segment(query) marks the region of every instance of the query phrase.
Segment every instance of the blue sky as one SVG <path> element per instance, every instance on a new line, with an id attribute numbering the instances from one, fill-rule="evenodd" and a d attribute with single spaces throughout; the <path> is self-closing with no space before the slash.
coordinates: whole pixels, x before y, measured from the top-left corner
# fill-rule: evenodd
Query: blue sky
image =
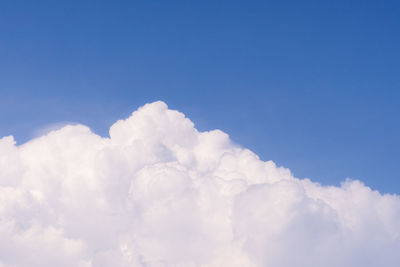
<path id="1" fill-rule="evenodd" d="M 399 173 L 400 99 L 400 4 L 394 1 L 283 1 L 272 3 L 263 1 L 9 1 L 0 2 L 0 136 L 13 134 L 19 144 L 27 141 L 43 128 L 62 122 L 78 122 L 88 125 L 97 133 L 106 136 L 109 126 L 118 119 L 127 116 L 138 107 L 146 103 L 161 99 L 172 108 L 181 111 L 194 121 L 199 130 L 219 128 L 228 133 L 234 141 L 254 151 L 264 160 L 272 159 L 278 164 L 290 168 L 297 177 L 307 177 L 324 184 L 336 184 L 348 177 L 362 180 L 368 185 L 383 192 L 400 193 Z"/>

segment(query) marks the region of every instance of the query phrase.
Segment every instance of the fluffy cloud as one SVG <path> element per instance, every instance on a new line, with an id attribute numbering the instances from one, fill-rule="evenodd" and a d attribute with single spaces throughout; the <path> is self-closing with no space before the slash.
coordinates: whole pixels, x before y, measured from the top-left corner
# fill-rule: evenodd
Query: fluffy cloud
<path id="1" fill-rule="evenodd" d="M 0 138 L 0 267 L 41 266 L 80 266 L 84 267 L 127 266 L 264 266 L 283 267 L 302 266 L 314 267 L 400 266 L 400 198 L 396 195 L 383 195 L 356 181 L 345 181 L 340 187 L 326 186 L 293 177 L 289 170 L 275 165 L 272 161 L 263 162 L 255 154 L 232 143 L 227 134 L 220 131 L 200 132 L 195 129 L 193 123 L 181 113 L 167 108 L 164 102 L 156 102 L 142 107 L 125 120 L 118 121 L 110 128 L 110 138 L 102 138 L 83 125 L 68 126 L 16 147 L 13 137 Z"/>

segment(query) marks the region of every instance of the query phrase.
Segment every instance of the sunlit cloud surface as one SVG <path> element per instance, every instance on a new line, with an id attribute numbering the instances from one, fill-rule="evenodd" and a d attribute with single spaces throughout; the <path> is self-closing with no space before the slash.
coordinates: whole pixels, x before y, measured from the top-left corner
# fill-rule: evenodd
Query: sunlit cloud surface
<path id="1" fill-rule="evenodd" d="M 43 267 L 66 266 L 113 266 L 250 266 L 283 267 L 303 266 L 312 267 L 364 267 L 369 266 L 400 267 L 400 200 L 398 195 L 383 195 L 358 181 L 345 180 L 340 187 L 320 185 L 307 179 L 296 179 L 288 169 L 276 166 L 272 161 L 263 162 L 255 154 L 232 143 L 228 135 L 219 130 L 200 132 L 194 128 L 194 124 L 180 112 L 168 109 L 166 104 L 160 101 L 143 106 L 126 119 L 116 122 L 110 129 L 110 138 L 99 137 L 84 125 L 72 125 L 56 130 L 17 147 L 12 136 L 0 138 L 0 267 L 39 266 Z"/>

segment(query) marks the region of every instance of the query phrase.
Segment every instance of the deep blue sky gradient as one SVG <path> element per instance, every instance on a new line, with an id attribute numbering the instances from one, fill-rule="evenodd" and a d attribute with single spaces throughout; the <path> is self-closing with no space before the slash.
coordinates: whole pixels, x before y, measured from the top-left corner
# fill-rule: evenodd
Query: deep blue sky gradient
<path id="1" fill-rule="evenodd" d="M 273 159 L 277 164 L 290 168 L 298 178 L 308 177 L 323 184 L 338 184 L 347 177 L 362 180 L 368 185 L 383 192 L 400 193 L 399 163 L 400 159 L 400 2 L 396 1 L 124 1 L 15 1 L 2 0 L 0 4 L 0 136 L 13 134 L 19 143 L 26 142 L 42 129 L 56 123 L 77 122 L 90 126 L 96 133 L 106 136 L 110 125 L 118 119 L 126 117 L 139 106 L 157 100 L 164 100 L 171 108 L 180 110 L 193 120 L 200 130 L 221 129 L 229 134 L 234 141 L 254 151 L 264 160 Z"/>

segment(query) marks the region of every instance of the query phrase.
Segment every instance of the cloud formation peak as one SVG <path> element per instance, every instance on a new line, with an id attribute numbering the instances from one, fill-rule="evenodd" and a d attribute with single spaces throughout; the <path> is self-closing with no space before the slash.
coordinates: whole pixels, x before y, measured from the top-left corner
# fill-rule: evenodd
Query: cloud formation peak
<path id="1" fill-rule="evenodd" d="M 252 152 L 234 145 L 226 134 L 218 130 L 203 132 L 196 131 L 193 123 L 180 112 L 168 109 L 166 104 L 160 101 L 143 106 L 126 119 L 116 122 L 110 129 L 110 138 L 103 138 L 91 132 L 89 128 L 81 125 L 67 126 L 17 147 L 12 136 L 0 138 L 0 267 L 41 266 L 78 266 L 82 267 L 131 266 L 202 266 L 206 267 L 229 266 L 269 266 L 278 267 L 301 266 L 352 267 L 379 266 L 394 267 L 400 265 L 400 198 L 396 195 L 383 195 L 358 181 L 345 181 L 340 187 L 322 186 L 307 179 L 296 179 L 287 168 L 278 167 L 271 161 L 263 162 Z"/>

